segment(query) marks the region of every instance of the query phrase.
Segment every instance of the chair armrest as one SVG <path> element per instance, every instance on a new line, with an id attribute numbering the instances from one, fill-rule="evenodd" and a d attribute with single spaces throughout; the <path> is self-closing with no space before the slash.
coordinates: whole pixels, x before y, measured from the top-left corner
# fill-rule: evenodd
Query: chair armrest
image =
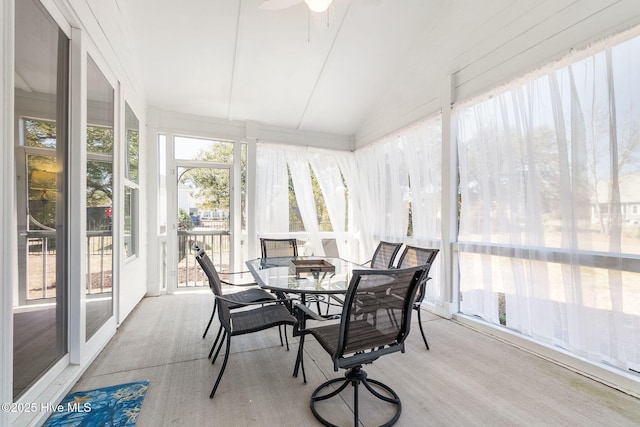
<path id="1" fill-rule="evenodd" d="M 324 321 L 331 320 L 340 319 L 341 316 L 339 314 L 329 315 L 321 315 L 313 311 L 305 305 L 301 304 L 295 304 L 297 315 L 299 320 L 301 320 L 300 316 L 305 316 L 314 320 Z"/>
<path id="2" fill-rule="evenodd" d="M 251 275 L 251 272 L 248 270 L 243 270 L 245 271 L 227 272 L 221 272 L 221 274 L 229 275 L 246 274 Z"/>
<path id="3" fill-rule="evenodd" d="M 298 301 L 297 299 L 293 298 L 275 298 L 271 300 L 267 300 L 252 302 L 241 302 L 234 300 L 228 299 L 223 296 L 215 295 L 216 300 L 219 300 L 231 304 L 239 306 L 245 306 L 249 307 L 252 306 L 263 306 L 268 304 L 281 303 L 285 303 L 289 302 Z"/>
<path id="4" fill-rule="evenodd" d="M 241 274 L 245 274 L 250 277 L 250 281 L 240 282 L 231 281 L 228 279 L 224 279 L 220 278 L 220 281 L 224 284 L 232 286 L 257 286 L 256 282 L 252 280 L 253 278 L 250 271 L 246 270 L 245 271 L 227 272 L 220 271 L 219 274 L 221 276 L 232 276 Z"/>
<path id="5" fill-rule="evenodd" d="M 220 282 L 223 284 L 231 286 L 245 287 L 254 286 L 258 286 L 256 282 L 248 282 L 238 283 L 230 282 L 226 280 L 220 279 Z"/>

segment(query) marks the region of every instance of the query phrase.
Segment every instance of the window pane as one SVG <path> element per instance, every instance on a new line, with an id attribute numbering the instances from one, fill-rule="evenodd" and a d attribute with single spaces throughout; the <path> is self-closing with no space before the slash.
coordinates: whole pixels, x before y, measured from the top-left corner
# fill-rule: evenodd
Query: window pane
<path id="1" fill-rule="evenodd" d="M 114 91 L 93 60 L 88 56 L 87 61 L 87 139 L 86 143 L 88 155 L 86 167 L 87 171 L 86 198 L 87 214 L 87 259 L 86 338 L 88 339 L 113 315 L 112 300 L 113 238 L 112 224 L 113 204 L 113 154 L 114 132 Z"/>
<path id="2" fill-rule="evenodd" d="M 167 190 L 166 185 L 167 181 L 166 166 L 166 135 L 158 135 L 158 213 L 157 211 L 158 219 L 158 233 L 161 235 L 166 235 L 167 229 Z"/>
<path id="3" fill-rule="evenodd" d="M 139 123 L 138 119 L 127 103 L 126 105 L 125 119 L 126 139 L 126 148 L 125 177 L 133 182 L 138 183 L 139 144 Z"/>
<path id="4" fill-rule="evenodd" d="M 137 251 L 137 195 L 138 193 L 136 189 L 125 186 L 124 191 L 124 252 L 125 258 L 136 255 Z"/>
<path id="5" fill-rule="evenodd" d="M 241 219 L 241 229 L 244 234 L 247 230 L 247 199 L 246 195 L 247 191 L 247 144 L 242 142 L 241 147 Z"/>
<path id="6" fill-rule="evenodd" d="M 88 123 L 87 128 L 87 152 L 112 154 L 113 150 L 113 124 L 109 127 Z"/>
<path id="7" fill-rule="evenodd" d="M 185 160 L 204 160 L 223 163 L 233 163 L 233 143 L 203 139 L 183 137 L 175 137 L 175 158 Z"/>
<path id="8" fill-rule="evenodd" d="M 24 146 L 47 148 L 56 149 L 56 125 L 55 121 L 31 119 L 24 119 L 24 130 L 25 134 L 24 141 Z"/>

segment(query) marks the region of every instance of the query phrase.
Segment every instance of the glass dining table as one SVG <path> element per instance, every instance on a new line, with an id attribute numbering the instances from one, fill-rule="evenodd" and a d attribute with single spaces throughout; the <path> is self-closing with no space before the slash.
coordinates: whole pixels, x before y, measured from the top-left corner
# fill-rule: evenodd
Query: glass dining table
<path id="1" fill-rule="evenodd" d="M 310 294 L 346 294 L 353 269 L 367 269 L 367 267 L 340 258 L 299 256 L 295 257 L 264 258 L 251 260 L 246 262 L 247 267 L 260 287 L 278 292 L 282 292 L 299 294 L 302 298 Z"/>
<path id="2" fill-rule="evenodd" d="M 299 295 L 301 304 L 306 305 L 308 295 L 333 295 L 346 294 L 349 285 L 353 270 L 365 270 L 369 268 L 353 262 L 338 258 L 326 257 L 315 257 L 299 256 L 295 257 L 261 258 L 247 261 L 246 264 L 255 281 L 261 288 L 274 291 L 279 294 L 294 294 Z M 300 355 L 298 355 L 293 375 L 297 376 L 300 360 Z M 302 316 L 300 328 L 304 328 L 306 316 Z M 304 340 L 304 334 L 299 338 Z"/>

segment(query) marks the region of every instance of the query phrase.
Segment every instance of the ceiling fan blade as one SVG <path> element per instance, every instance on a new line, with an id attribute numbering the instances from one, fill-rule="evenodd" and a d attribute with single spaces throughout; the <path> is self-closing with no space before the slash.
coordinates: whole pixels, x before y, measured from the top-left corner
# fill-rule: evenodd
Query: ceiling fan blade
<path id="1" fill-rule="evenodd" d="M 267 10 L 279 10 L 288 8 L 296 5 L 303 2 L 305 0 L 266 0 L 260 5 L 260 9 Z"/>

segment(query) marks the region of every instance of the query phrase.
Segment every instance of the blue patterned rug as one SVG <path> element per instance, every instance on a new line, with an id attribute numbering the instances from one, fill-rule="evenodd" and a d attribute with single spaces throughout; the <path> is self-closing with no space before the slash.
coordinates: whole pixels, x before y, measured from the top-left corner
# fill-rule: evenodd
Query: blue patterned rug
<path id="1" fill-rule="evenodd" d="M 87 391 L 74 392 L 66 396 L 64 400 L 53 409 L 54 413 L 46 422 L 45 427 L 100 427 L 104 426 L 117 427 L 130 427 L 135 425 L 150 381 L 140 381 L 131 383 L 118 385 Z"/>

